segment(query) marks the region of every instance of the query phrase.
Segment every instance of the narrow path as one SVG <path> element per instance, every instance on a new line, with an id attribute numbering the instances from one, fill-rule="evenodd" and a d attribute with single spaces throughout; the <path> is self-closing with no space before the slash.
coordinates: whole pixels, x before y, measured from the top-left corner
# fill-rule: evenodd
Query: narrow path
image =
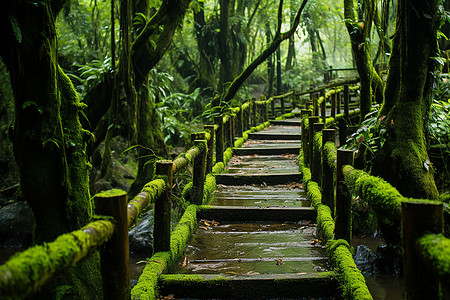
<path id="1" fill-rule="evenodd" d="M 173 294 L 177 297 L 207 298 L 260 299 L 310 299 L 310 297 L 331 297 L 337 288 L 337 282 L 325 273 L 328 269 L 325 249 L 316 238 L 315 213 L 305 195 L 300 179 L 297 158 L 300 146 L 300 124 L 298 119 L 293 119 L 283 122 L 278 122 L 261 132 L 252 134 L 242 148 L 235 149 L 235 155 L 228 164 L 224 173 L 217 176 L 218 187 L 213 196 L 212 209 L 200 211 L 198 217 L 202 219 L 187 249 L 185 261 L 174 272 L 180 274 L 195 274 L 210 282 L 208 286 L 199 284 L 198 289 L 183 289 L 183 279 L 173 280 L 162 276 L 161 293 L 166 294 Z M 219 278 L 228 280 L 225 288 L 219 284 L 214 284 Z M 186 275 L 186 281 L 193 279 Z"/>

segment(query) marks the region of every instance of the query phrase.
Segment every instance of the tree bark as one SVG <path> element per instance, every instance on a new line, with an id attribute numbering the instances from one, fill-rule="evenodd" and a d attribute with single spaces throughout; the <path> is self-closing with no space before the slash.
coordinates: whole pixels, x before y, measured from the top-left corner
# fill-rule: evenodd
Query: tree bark
<path id="1" fill-rule="evenodd" d="M 355 19 L 354 4 L 353 0 L 344 0 L 344 12 L 346 25 L 351 41 L 352 52 L 353 52 L 356 65 L 361 81 L 360 107 L 361 109 L 361 121 L 370 111 L 374 94 L 376 99 L 383 99 L 383 93 L 384 83 L 375 70 L 370 57 L 370 29 L 372 21 L 372 17 L 369 17 L 362 23 L 358 23 Z M 366 14 L 369 16 L 370 13 Z"/>
<path id="2" fill-rule="evenodd" d="M 425 134 L 431 102 L 432 85 L 435 80 L 433 76 L 437 62 L 431 58 L 438 56 L 437 43 L 437 31 L 439 24 L 439 17 L 437 13 L 437 1 L 401 0 L 397 5 L 396 33 L 394 37 L 392 53 L 389 63 L 390 70 L 387 81 L 385 97 L 385 101 L 380 113 L 381 127 L 386 130 L 386 141 L 384 146 L 376 156 L 372 172 L 382 177 L 395 186 L 405 197 L 426 198 L 433 199 L 438 197 L 438 192 L 434 181 L 433 172 L 428 155 Z"/>
<path id="3" fill-rule="evenodd" d="M 79 119 L 80 113 L 85 106 L 79 100 L 76 92 L 70 80 L 63 72 L 58 64 L 57 43 L 55 20 L 64 2 L 47 0 L 36 3 L 21 1 L 6 2 L 0 13 L 0 26 L 4 40 L 9 47 L 1 47 L 0 54 L 9 72 L 15 100 L 15 124 L 13 134 L 14 154 L 20 170 L 21 197 L 30 204 L 36 219 L 34 242 L 39 243 L 53 241 L 59 234 L 78 229 L 85 225 L 91 217 L 92 209 L 89 192 L 88 177 L 89 166 L 86 155 L 86 143 L 91 137 L 90 133 L 82 129 Z M 79 271 L 69 271 L 59 283 L 73 285 L 75 279 L 83 283 L 78 290 L 73 290 L 74 298 L 84 298 L 86 291 L 82 287 L 91 289 L 91 298 L 97 298 L 101 296 L 100 286 L 95 277 L 99 267 L 96 257 L 92 256 L 77 267 Z"/>

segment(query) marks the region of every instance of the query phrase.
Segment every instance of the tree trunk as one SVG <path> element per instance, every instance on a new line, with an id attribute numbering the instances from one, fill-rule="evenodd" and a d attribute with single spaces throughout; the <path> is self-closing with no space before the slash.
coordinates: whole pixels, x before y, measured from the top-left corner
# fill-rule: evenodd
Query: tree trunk
<path id="1" fill-rule="evenodd" d="M 129 199 L 131 199 L 141 191 L 142 187 L 153 179 L 154 171 L 156 160 L 160 157 L 164 157 L 167 155 L 167 151 L 160 128 L 160 123 L 156 114 L 156 109 L 154 103 L 150 98 L 147 86 L 143 86 L 141 89 L 139 99 L 139 115 L 140 115 L 138 127 L 138 172 L 135 180 L 132 184 L 128 192 Z"/>
<path id="2" fill-rule="evenodd" d="M 295 50 L 294 35 L 289 38 L 288 50 L 285 67 L 285 71 L 286 71 L 290 70 L 293 66 L 293 65 L 295 58 Z M 295 3 L 295 2 L 296 1 L 292 0 L 290 2 L 290 23 L 291 27 L 294 21 Z"/>
<path id="3" fill-rule="evenodd" d="M 384 83 L 374 69 L 370 56 L 370 29 L 372 21 L 371 17 L 367 18 L 364 23 L 358 23 L 355 19 L 354 4 L 353 0 L 344 0 L 344 13 L 346 21 L 346 25 L 351 41 L 352 52 L 353 52 L 356 65 L 361 81 L 360 107 L 361 109 L 361 121 L 369 113 L 372 105 L 373 95 L 378 99 L 383 99 L 383 93 Z M 369 12 L 367 15 L 371 15 Z"/>
<path id="4" fill-rule="evenodd" d="M 80 228 L 88 222 L 93 212 L 89 194 L 88 175 L 89 167 L 86 156 L 86 143 L 91 137 L 90 133 L 82 129 L 79 119 L 80 111 L 86 106 L 81 103 L 71 82 L 58 65 L 57 44 L 55 20 L 61 8 L 62 2 L 48 0 L 43 2 L 34 3 L 17 1 L 5 3 L 0 14 L 1 26 L 8 47 L 2 47 L 0 54 L 8 69 L 15 99 L 15 123 L 13 135 L 14 153 L 20 170 L 21 196 L 30 204 L 36 219 L 34 240 L 36 244 L 54 240 L 58 235 Z M 101 296 L 101 283 L 95 281 L 99 266 L 95 256 L 91 256 L 77 267 L 78 271 L 70 270 L 59 283 L 69 285 L 76 285 L 73 279 L 83 283 L 76 290 L 72 289 L 73 297 L 78 298 L 88 297 L 86 288 L 91 290 L 90 298 L 97 298 Z"/>
<path id="5" fill-rule="evenodd" d="M 221 64 L 220 65 L 219 84 L 218 88 L 220 92 L 226 90 L 226 85 L 230 83 L 233 79 L 231 69 L 231 61 L 230 54 L 228 26 L 229 12 L 229 8 L 230 0 L 220 0 L 220 21 L 219 30 L 220 28 L 219 37 L 219 56 Z"/>
<path id="6" fill-rule="evenodd" d="M 204 2 L 198 2 L 199 7 L 198 11 L 194 11 L 194 27 L 196 35 L 197 41 L 197 45 L 199 53 L 199 65 L 197 75 L 195 82 L 195 86 L 204 89 L 208 87 L 214 87 L 215 81 L 214 72 L 212 62 L 206 53 L 205 49 L 207 46 L 208 40 L 205 40 L 204 35 L 203 28 L 206 24 L 205 20 L 204 7 Z"/>
<path id="7" fill-rule="evenodd" d="M 373 168 L 373 173 L 382 177 L 395 186 L 405 197 L 426 198 L 433 199 L 438 197 L 438 192 L 434 180 L 432 167 L 428 155 L 425 134 L 431 102 L 432 85 L 435 80 L 433 76 L 437 62 L 430 57 L 438 56 L 436 35 L 439 24 L 439 17 L 437 13 L 437 0 L 424 1 L 418 0 L 399 0 L 397 6 L 396 32 L 394 37 L 392 54 L 389 62 L 390 70 L 387 82 L 385 100 L 380 115 L 383 120 L 380 126 L 386 130 L 386 141 L 384 146 L 376 156 Z"/>

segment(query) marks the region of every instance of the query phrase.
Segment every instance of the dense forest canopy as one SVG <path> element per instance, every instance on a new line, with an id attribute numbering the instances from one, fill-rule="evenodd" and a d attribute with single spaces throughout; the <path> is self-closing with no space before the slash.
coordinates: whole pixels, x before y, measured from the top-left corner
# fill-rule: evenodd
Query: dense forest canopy
<path id="1" fill-rule="evenodd" d="M 91 195 L 104 189 L 120 187 L 134 197 L 154 175 L 154 164 L 157 159 L 171 157 L 189 142 L 190 133 L 197 131 L 205 124 L 212 124 L 215 115 L 252 97 L 277 95 L 291 90 L 302 91 L 318 87 L 333 80 L 358 76 L 361 80 L 361 127 L 350 139 L 346 147 L 358 149 L 362 167 L 385 178 L 407 196 L 437 198 L 448 190 L 450 143 L 448 60 L 448 1 L 390 0 L 284 0 L 225 0 L 213 1 L 191 0 L 83 0 L 79 1 L 39 0 L 33 1 L 14 1 L 6 3 L 0 13 L 0 33 L 2 37 L 0 75 L 0 135 L 1 191 L 13 190 L 17 199 L 29 201 L 37 220 L 35 242 L 49 241 L 64 232 L 78 228 L 90 220 L 92 213 Z"/>

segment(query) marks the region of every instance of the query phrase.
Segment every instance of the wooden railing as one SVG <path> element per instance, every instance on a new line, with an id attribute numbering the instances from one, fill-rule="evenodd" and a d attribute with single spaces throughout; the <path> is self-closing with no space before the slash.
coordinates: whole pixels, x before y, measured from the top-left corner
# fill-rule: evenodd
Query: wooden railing
<path id="1" fill-rule="evenodd" d="M 351 244 L 352 233 L 351 220 L 351 204 L 352 196 L 357 196 L 368 202 L 371 208 L 375 212 L 380 227 L 386 240 L 399 241 L 402 235 L 404 252 L 404 271 L 406 282 L 407 299 L 440 299 L 440 282 L 445 286 L 450 286 L 450 240 L 442 235 L 443 227 L 443 203 L 435 201 L 406 199 L 393 187 L 381 178 L 372 176 L 362 171 L 353 168 L 353 151 L 347 150 L 338 150 L 335 143 L 336 133 L 334 129 L 325 129 L 318 117 L 310 116 L 311 111 L 303 111 L 303 121 L 302 130 L 305 147 L 300 158 L 308 195 L 318 211 L 318 227 L 323 237 L 327 240 L 343 239 Z M 339 271 L 347 272 L 341 285 L 349 291 L 348 299 L 360 299 L 361 295 L 356 292 L 361 289 L 360 276 L 351 270 L 355 266 L 339 266 Z M 333 122 L 326 122 L 327 125 L 333 125 Z M 339 260 L 334 262 L 340 264 Z"/>
<path id="2" fill-rule="evenodd" d="M 154 256 L 153 263 L 148 263 L 146 268 L 156 266 L 149 276 L 155 281 L 157 276 L 183 253 L 185 244 L 194 225 L 196 206 L 205 203 L 216 187 L 214 174 L 219 173 L 231 157 L 233 146 L 240 147 L 248 137 L 249 133 L 261 130 L 270 124 L 267 120 L 276 118 L 281 119 L 288 117 L 300 116 L 300 114 L 287 113 L 288 109 L 287 103 L 291 103 L 290 108 L 304 108 L 312 104 L 303 102 L 299 99 L 306 93 L 297 94 L 293 91 L 286 94 L 258 100 L 250 99 L 238 107 L 231 108 L 223 114 L 215 118 L 215 125 L 204 125 L 204 132 L 192 134 L 192 147 L 172 161 L 157 161 L 156 166 L 156 179 L 146 184 L 138 195 L 128 202 L 125 192 L 118 190 L 106 191 L 94 196 L 97 220 L 76 231 L 62 235 L 53 242 L 48 243 L 44 246 L 34 246 L 14 256 L 0 267 L 0 295 L 7 299 L 22 299 L 38 291 L 55 274 L 63 272 L 101 246 L 101 257 L 104 299 L 128 299 L 130 295 L 130 281 L 128 239 L 128 228 L 132 226 L 138 217 L 150 204 L 154 204 L 155 215 L 154 222 Z M 189 191 L 189 201 L 195 205 L 190 206 L 174 231 L 170 231 L 170 218 L 172 202 L 173 175 L 190 165 L 194 166 L 192 182 L 184 188 Z M 329 118 L 337 119 L 352 116 L 347 95 L 344 90 L 350 91 L 357 88 L 332 89 L 311 103 L 324 106 L 329 99 L 336 109 Z M 340 114 L 341 99 L 343 99 L 344 114 Z M 311 90 L 309 94 L 315 94 L 321 90 Z M 323 113 L 322 118 L 328 120 Z"/>

